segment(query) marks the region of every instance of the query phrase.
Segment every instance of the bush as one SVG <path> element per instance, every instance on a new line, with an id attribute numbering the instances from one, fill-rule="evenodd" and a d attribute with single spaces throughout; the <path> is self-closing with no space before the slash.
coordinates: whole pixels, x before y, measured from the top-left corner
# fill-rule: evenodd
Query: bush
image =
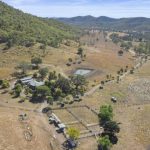
<path id="1" fill-rule="evenodd" d="M 21 92 L 22 92 L 22 88 L 21 84 L 17 84 L 14 89 L 14 90 L 16 97 L 19 97 Z"/>
<path id="2" fill-rule="evenodd" d="M 77 138 L 81 135 L 80 134 L 79 130 L 78 130 L 74 128 L 68 128 L 67 133 L 68 134 L 70 139 L 74 140 L 79 139 Z"/>
<path id="3" fill-rule="evenodd" d="M 109 150 L 109 149 L 112 145 L 110 139 L 109 141 L 109 136 L 105 135 L 107 136 L 101 137 L 98 139 L 99 148 L 97 149 L 102 150 Z"/>
<path id="4" fill-rule="evenodd" d="M 42 68 L 39 70 L 39 74 L 40 74 L 42 79 L 43 79 L 47 76 L 48 72 L 48 68 Z"/>
<path id="5" fill-rule="evenodd" d="M 9 88 L 10 86 L 9 82 L 7 80 L 3 80 L 2 83 L 2 88 Z"/>
<path id="6" fill-rule="evenodd" d="M 52 96 L 47 96 L 47 102 L 51 105 L 53 105 L 53 100 L 54 100 Z"/>
<path id="7" fill-rule="evenodd" d="M 38 67 L 38 65 L 42 63 L 42 59 L 37 57 L 31 59 L 31 63 L 36 65 L 37 69 Z"/>

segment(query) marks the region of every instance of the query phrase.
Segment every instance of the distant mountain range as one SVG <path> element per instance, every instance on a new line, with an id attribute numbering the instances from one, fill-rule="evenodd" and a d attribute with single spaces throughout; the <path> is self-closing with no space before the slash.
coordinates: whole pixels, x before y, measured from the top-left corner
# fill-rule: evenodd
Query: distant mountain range
<path id="1" fill-rule="evenodd" d="M 104 16 L 99 17 L 87 16 L 76 16 L 78 17 L 66 18 L 57 18 L 57 20 L 61 21 L 70 25 L 79 26 L 83 28 L 102 28 L 106 29 L 123 30 L 129 30 L 134 31 L 132 30 L 139 31 L 150 31 L 150 18 L 139 17 L 133 18 L 121 18 L 119 19 L 111 18 Z"/>

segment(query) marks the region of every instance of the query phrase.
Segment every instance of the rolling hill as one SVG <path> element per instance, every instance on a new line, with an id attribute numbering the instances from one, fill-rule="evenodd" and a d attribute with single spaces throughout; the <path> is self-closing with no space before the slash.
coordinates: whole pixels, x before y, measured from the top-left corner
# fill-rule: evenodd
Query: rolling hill
<path id="1" fill-rule="evenodd" d="M 58 18 L 57 20 L 61 21 L 70 25 L 81 26 L 79 27 L 88 28 L 97 28 L 108 29 L 121 30 L 138 31 L 150 31 L 150 18 L 139 17 L 135 18 L 124 18 L 116 19 L 103 16 L 99 17 L 87 16 L 76 16 L 78 17 L 68 18 Z"/>
<path id="2" fill-rule="evenodd" d="M 76 33 L 76 29 L 59 21 L 53 19 L 37 17 L 29 14 L 23 13 L 22 11 L 12 8 L 14 7 L 9 6 L 3 2 L 0 1 L 0 43 L 6 43 L 8 48 L 14 45 L 18 45 L 29 46 L 37 42 L 49 45 L 55 47 L 57 47 L 59 42 L 60 42 L 64 39 L 72 39 L 74 38 Z"/>

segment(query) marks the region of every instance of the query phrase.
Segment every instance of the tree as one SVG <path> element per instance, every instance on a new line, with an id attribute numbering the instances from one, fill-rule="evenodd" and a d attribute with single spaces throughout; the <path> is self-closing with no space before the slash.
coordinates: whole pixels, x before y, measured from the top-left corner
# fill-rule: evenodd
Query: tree
<path id="1" fill-rule="evenodd" d="M 117 82 L 118 84 L 120 80 L 120 76 L 118 74 L 117 78 Z"/>
<path id="2" fill-rule="evenodd" d="M 104 85 L 106 83 L 103 81 L 101 81 L 101 84 Z"/>
<path id="3" fill-rule="evenodd" d="M 19 68 L 22 72 L 22 74 L 26 74 L 29 69 L 30 71 L 31 67 L 30 63 L 24 61 L 20 63 L 17 67 L 18 70 Z"/>
<path id="4" fill-rule="evenodd" d="M 51 92 L 49 88 L 50 87 L 44 86 L 40 86 L 36 88 L 36 96 L 44 98 L 49 95 L 50 95 L 50 91 Z"/>
<path id="5" fill-rule="evenodd" d="M 128 68 L 128 64 L 125 68 L 125 72 L 127 72 L 129 67 Z"/>
<path id="6" fill-rule="evenodd" d="M 37 57 L 31 59 L 31 63 L 36 65 L 36 68 L 39 68 L 39 64 L 43 63 L 42 62 L 42 59 Z"/>
<path id="7" fill-rule="evenodd" d="M 108 133 L 112 134 L 119 133 L 120 129 L 120 128 L 117 122 L 113 121 L 108 121 L 104 124 L 103 128 L 104 126 L 104 130 L 107 134 Z"/>
<path id="8" fill-rule="evenodd" d="M 105 124 L 105 122 L 110 121 L 113 117 L 113 110 L 111 106 L 112 105 L 102 105 L 100 108 L 99 117 L 102 124 Z"/>
<path id="9" fill-rule="evenodd" d="M 106 75 L 106 78 L 109 79 L 110 77 L 110 75 Z"/>
<path id="10" fill-rule="evenodd" d="M 62 90 L 60 88 L 56 88 L 54 94 L 55 99 L 57 99 L 61 97 L 62 95 Z"/>
<path id="11" fill-rule="evenodd" d="M 121 47 L 125 49 L 123 50 L 127 50 L 126 51 L 130 49 L 132 47 L 132 43 L 130 42 L 121 42 L 120 48 Z"/>
<path id="12" fill-rule="evenodd" d="M 69 80 L 63 77 L 60 77 L 56 82 L 56 86 L 61 89 L 63 93 L 67 94 L 71 94 L 70 93 L 72 89 L 71 84 Z"/>
<path id="13" fill-rule="evenodd" d="M 47 96 L 47 102 L 52 105 L 53 103 L 53 97 L 51 96 Z"/>
<path id="14" fill-rule="evenodd" d="M 1 85 L 3 89 L 4 88 L 8 88 L 10 85 L 8 81 L 9 80 L 3 80 Z"/>
<path id="15" fill-rule="evenodd" d="M 119 50 L 118 53 L 119 56 L 122 56 L 124 52 L 122 51 L 124 50 Z"/>
<path id="16" fill-rule="evenodd" d="M 0 80 L 0 85 L 2 85 L 3 81 L 4 80 Z"/>
<path id="17" fill-rule="evenodd" d="M 71 77 L 71 81 L 74 87 L 74 95 L 79 94 L 83 95 L 85 90 L 86 81 L 84 76 L 80 75 L 75 75 Z"/>
<path id="18" fill-rule="evenodd" d="M 58 79 L 57 78 L 56 72 L 54 71 L 49 73 L 49 78 L 48 76 L 49 81 L 54 80 Z"/>
<path id="19" fill-rule="evenodd" d="M 48 72 L 48 68 L 41 68 L 39 71 L 39 73 L 42 79 L 43 79 L 47 76 Z"/>
<path id="20" fill-rule="evenodd" d="M 132 67 L 130 71 L 130 74 L 133 74 L 134 72 L 134 67 Z"/>
<path id="21" fill-rule="evenodd" d="M 37 78 L 38 76 L 39 75 L 35 72 L 33 75 L 33 78 Z"/>
<path id="22" fill-rule="evenodd" d="M 86 81 L 84 76 L 80 75 L 75 75 L 71 77 L 71 80 L 76 87 L 77 90 L 79 86 L 82 86 L 86 84 Z"/>
<path id="23" fill-rule="evenodd" d="M 114 42 L 116 44 L 118 44 L 120 41 L 121 40 L 118 34 L 114 33 L 113 32 L 110 36 L 111 40 L 112 38 L 112 42 Z"/>
<path id="24" fill-rule="evenodd" d="M 14 90 L 16 97 L 19 97 L 22 91 L 22 87 L 21 84 L 17 84 L 14 88 Z"/>
<path id="25" fill-rule="evenodd" d="M 73 61 L 72 58 L 70 58 L 67 60 L 71 63 Z"/>
<path id="26" fill-rule="evenodd" d="M 81 56 L 82 59 L 83 55 L 83 48 L 79 47 L 78 50 L 77 54 Z"/>
<path id="27" fill-rule="evenodd" d="M 80 134 L 79 130 L 75 128 L 68 128 L 67 133 L 68 134 L 70 139 L 75 140 L 77 140 L 79 138 Z"/>
<path id="28" fill-rule="evenodd" d="M 49 44 L 49 46 L 56 48 L 58 48 L 60 45 L 60 41 L 56 38 L 54 39 L 52 39 Z"/>
<path id="29" fill-rule="evenodd" d="M 120 70 L 120 74 L 122 75 L 124 71 L 122 67 Z"/>
<path id="30" fill-rule="evenodd" d="M 100 137 L 98 140 L 99 150 L 109 150 L 109 147 L 110 149 L 112 145 L 110 139 L 109 141 L 109 136 L 107 135 L 103 137 Z"/>

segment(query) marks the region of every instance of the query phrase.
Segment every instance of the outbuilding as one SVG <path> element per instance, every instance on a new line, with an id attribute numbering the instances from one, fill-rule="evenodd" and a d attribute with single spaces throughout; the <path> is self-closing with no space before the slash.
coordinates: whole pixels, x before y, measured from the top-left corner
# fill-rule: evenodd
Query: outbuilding
<path id="1" fill-rule="evenodd" d="M 31 76 L 27 77 L 26 77 L 18 80 L 18 82 L 22 83 L 23 84 L 27 84 L 33 80 Z"/>
<path id="2" fill-rule="evenodd" d="M 33 79 L 28 83 L 28 84 L 31 89 L 35 89 L 37 87 L 45 85 L 44 84 L 44 82 L 39 82 Z"/>

